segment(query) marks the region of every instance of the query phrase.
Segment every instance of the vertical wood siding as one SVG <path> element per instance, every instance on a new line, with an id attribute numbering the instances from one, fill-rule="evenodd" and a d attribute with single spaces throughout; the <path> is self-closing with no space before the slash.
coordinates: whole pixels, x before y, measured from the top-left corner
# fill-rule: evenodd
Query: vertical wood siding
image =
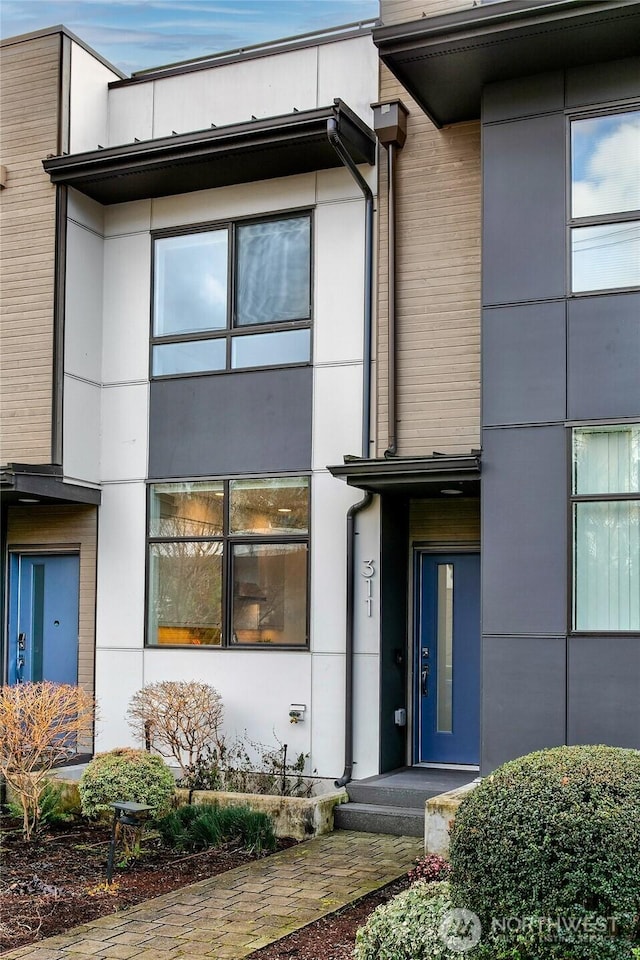
<path id="1" fill-rule="evenodd" d="M 473 122 L 437 130 L 384 65 L 381 69 L 381 101 L 400 98 L 409 109 L 407 142 L 397 155 L 396 174 L 396 338 L 397 415 L 398 455 L 430 455 L 434 450 L 446 453 L 463 453 L 480 446 L 480 249 L 481 225 L 480 124 Z M 387 342 L 387 259 L 386 158 L 382 149 L 379 213 L 377 360 L 377 455 L 381 455 L 387 444 L 388 359 Z"/>
<path id="2" fill-rule="evenodd" d="M 471 8 L 474 4 L 469 0 L 381 0 L 380 9 L 381 22 L 385 25 L 389 25 L 421 19 L 425 16 L 429 17 L 451 13 L 457 10 Z"/>
<path id="3" fill-rule="evenodd" d="M 7 525 L 7 542 L 10 549 L 19 546 L 38 546 L 48 550 L 68 545 L 78 546 L 80 557 L 79 631 L 79 682 L 88 692 L 93 693 L 94 683 L 96 574 L 97 507 L 52 506 L 39 508 L 25 507 L 12 507 L 8 509 Z"/>
<path id="4" fill-rule="evenodd" d="M 461 499 L 449 500 L 435 499 L 418 499 L 410 501 L 410 518 L 409 522 L 410 540 L 420 542 L 456 543 L 467 542 L 480 542 L 480 499 Z"/>
<path id="5" fill-rule="evenodd" d="M 57 152 L 60 33 L 54 35 L 7 45 L 1 48 L 0 163 L 7 168 L 7 185 L 0 193 L 0 211 L 2 226 L 2 248 L 0 259 L 0 464 L 11 462 L 48 463 L 51 459 L 54 274 L 55 234 L 55 190 L 42 168 L 41 160 Z"/>

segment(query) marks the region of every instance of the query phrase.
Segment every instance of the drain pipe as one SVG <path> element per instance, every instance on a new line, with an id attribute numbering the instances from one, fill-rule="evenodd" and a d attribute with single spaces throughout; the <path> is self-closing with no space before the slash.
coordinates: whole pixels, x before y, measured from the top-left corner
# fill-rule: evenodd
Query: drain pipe
<path id="1" fill-rule="evenodd" d="M 384 454 L 384 458 L 391 458 L 397 454 L 396 404 L 396 329 L 395 316 L 396 312 L 395 255 L 396 230 L 395 225 L 395 153 L 396 145 L 393 141 L 387 145 L 388 171 L 387 185 L 388 209 L 388 311 L 388 400 L 387 404 L 388 418 L 388 444 Z"/>
<path id="2" fill-rule="evenodd" d="M 343 164 L 349 171 L 362 192 L 365 200 L 365 245 L 364 254 L 365 266 L 364 289 L 364 333 L 363 356 L 363 399 L 362 422 L 362 455 L 365 459 L 369 457 L 370 432 L 371 378 L 372 314 L 373 292 L 373 209 L 374 203 L 372 191 L 339 136 L 338 122 L 334 117 L 327 120 L 327 135 L 330 143 Z"/>
<path id="3" fill-rule="evenodd" d="M 327 126 L 327 135 L 330 143 L 343 164 L 349 171 L 362 192 L 365 202 L 365 230 L 364 325 L 363 368 L 362 448 L 362 457 L 366 459 L 370 453 L 371 363 L 373 291 L 373 193 L 340 138 L 337 120 L 330 117 Z M 349 508 L 347 515 L 347 540 L 346 561 L 347 571 L 346 594 L 345 733 L 345 762 L 343 775 L 335 782 L 336 787 L 342 788 L 352 779 L 353 763 L 353 665 L 354 629 L 355 544 L 355 517 L 372 502 L 373 496 L 368 491 L 364 497 Z"/>
<path id="4" fill-rule="evenodd" d="M 396 284 L 395 280 L 396 228 L 395 193 L 395 169 L 396 151 L 403 146 L 406 140 L 406 134 L 408 110 L 400 99 L 372 105 L 374 112 L 374 128 L 379 140 L 387 149 L 387 174 L 388 278 L 388 427 L 388 444 L 384 454 L 385 459 L 393 457 L 397 454 L 397 433 L 396 344 Z"/>

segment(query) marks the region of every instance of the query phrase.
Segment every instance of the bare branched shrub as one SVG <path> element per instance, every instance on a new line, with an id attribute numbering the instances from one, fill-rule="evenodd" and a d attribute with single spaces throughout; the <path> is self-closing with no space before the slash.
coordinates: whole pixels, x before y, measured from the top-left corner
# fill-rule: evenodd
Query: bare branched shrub
<path id="1" fill-rule="evenodd" d="M 95 709 L 93 698 L 80 687 L 46 682 L 26 683 L 0 688 L 0 771 L 7 782 L 17 792 L 23 815 L 23 831 L 26 840 L 30 839 L 39 822 L 41 797 L 46 789 L 50 771 L 55 764 L 67 759 L 77 751 L 77 743 L 92 732 Z"/>
<path id="2" fill-rule="evenodd" d="M 179 765 L 184 777 L 188 767 L 197 762 L 208 748 L 217 748 L 220 742 L 219 731 L 222 719 L 223 709 L 221 697 L 212 686 L 194 681 L 165 681 L 150 684 L 134 694 L 127 712 L 129 723 L 135 734 L 149 743 L 162 754 L 173 757 Z"/>

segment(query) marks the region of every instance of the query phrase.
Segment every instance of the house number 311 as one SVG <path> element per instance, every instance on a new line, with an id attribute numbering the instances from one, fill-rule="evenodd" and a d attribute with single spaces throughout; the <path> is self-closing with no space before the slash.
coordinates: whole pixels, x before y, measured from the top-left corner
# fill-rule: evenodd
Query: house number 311
<path id="1" fill-rule="evenodd" d="M 367 594 L 365 600 L 367 608 L 367 616 L 372 617 L 372 579 L 375 574 L 375 560 L 366 560 L 362 561 L 364 569 L 361 575 L 365 578 L 367 589 Z"/>

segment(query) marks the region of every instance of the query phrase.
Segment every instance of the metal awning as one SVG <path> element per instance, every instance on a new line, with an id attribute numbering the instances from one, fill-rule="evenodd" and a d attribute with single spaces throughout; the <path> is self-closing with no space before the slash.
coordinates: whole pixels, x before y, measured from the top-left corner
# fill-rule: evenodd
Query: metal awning
<path id="1" fill-rule="evenodd" d="M 76 504 L 99 505 L 101 501 L 101 491 L 96 488 L 64 481 L 61 468 L 55 465 L 47 464 L 38 465 L 11 463 L 0 469 L 0 500 L 3 507 L 15 505 L 25 506 L 43 504 L 51 505 Z"/>
<path id="2" fill-rule="evenodd" d="M 281 177 L 341 166 L 342 162 L 327 138 L 327 125 L 330 118 L 337 122 L 339 134 L 356 163 L 374 165 L 376 141 L 373 131 L 339 99 L 330 106 L 185 134 L 177 135 L 44 160 L 43 165 L 53 183 L 72 187 L 102 204 L 110 204 L 190 192 L 217 187 Z"/>
<path id="3" fill-rule="evenodd" d="M 350 485 L 376 494 L 391 493 L 425 497 L 454 496 L 458 494 L 469 497 L 478 497 L 480 493 L 481 456 L 479 452 L 473 452 L 468 455 L 458 456 L 434 455 L 430 457 L 375 459 L 347 459 L 343 464 L 327 467 L 333 476 L 344 480 Z"/>
<path id="4" fill-rule="evenodd" d="M 383 61 L 437 126 L 480 118 L 482 87 L 488 83 L 605 61 L 623 59 L 640 54 L 640 4 L 634 0 L 552 0 L 537 3 L 531 0 L 502 0 L 457 11 L 453 13 L 374 29 L 373 37 Z"/>

